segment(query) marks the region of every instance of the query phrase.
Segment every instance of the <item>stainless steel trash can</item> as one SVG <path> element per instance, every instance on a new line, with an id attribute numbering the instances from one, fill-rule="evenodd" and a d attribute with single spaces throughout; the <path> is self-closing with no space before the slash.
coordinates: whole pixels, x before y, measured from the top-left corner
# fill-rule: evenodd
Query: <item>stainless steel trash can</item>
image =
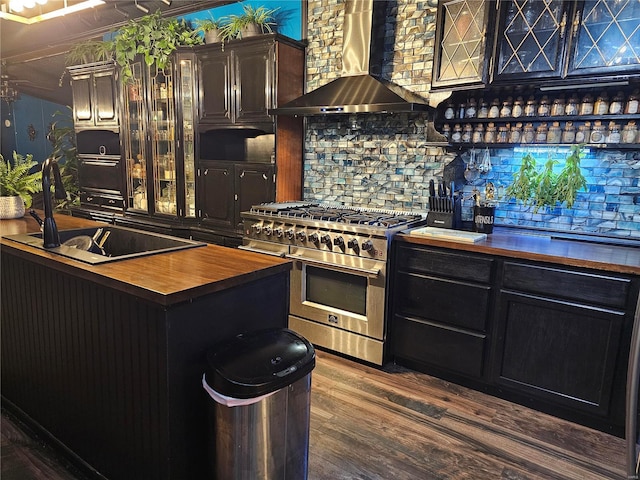
<path id="1" fill-rule="evenodd" d="M 203 386 L 212 399 L 209 410 L 210 456 L 214 478 L 221 480 L 303 480 L 307 478 L 308 468 L 311 373 L 315 365 L 315 352 L 313 346 L 304 338 L 289 329 L 270 329 L 236 337 L 231 341 L 212 348 L 207 354 L 208 369 L 203 378 Z"/>

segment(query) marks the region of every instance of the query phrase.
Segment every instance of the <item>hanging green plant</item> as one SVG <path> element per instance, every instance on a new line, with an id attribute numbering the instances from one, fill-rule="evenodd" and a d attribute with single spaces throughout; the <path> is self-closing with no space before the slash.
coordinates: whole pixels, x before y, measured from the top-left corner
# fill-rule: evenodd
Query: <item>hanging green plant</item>
<path id="1" fill-rule="evenodd" d="M 577 192 L 581 189 L 586 189 L 586 180 L 582 173 L 580 166 L 580 159 L 585 156 L 582 150 L 583 145 L 574 145 L 566 159 L 564 167 L 558 175 L 552 171 L 558 162 L 549 158 L 541 172 L 537 172 L 535 160 L 530 153 L 523 157 L 520 169 L 514 176 L 513 182 L 508 186 L 505 192 L 505 196 L 521 201 L 525 206 L 534 205 L 534 213 L 537 213 L 540 208 L 546 206 L 554 207 L 558 204 L 566 203 L 567 208 L 572 208 L 577 197 Z"/>
<path id="2" fill-rule="evenodd" d="M 153 14 L 146 15 L 137 19 L 128 21 L 126 25 L 120 28 L 115 34 L 114 40 L 116 61 L 121 68 L 122 79 L 125 84 L 132 80 L 133 74 L 131 65 L 138 54 L 143 55 L 144 61 L 147 66 L 155 68 L 160 71 L 165 69 L 169 61 L 170 55 L 180 46 L 188 46 L 199 45 L 203 43 L 202 37 L 184 20 L 179 21 L 175 18 L 163 18 L 160 11 Z"/>

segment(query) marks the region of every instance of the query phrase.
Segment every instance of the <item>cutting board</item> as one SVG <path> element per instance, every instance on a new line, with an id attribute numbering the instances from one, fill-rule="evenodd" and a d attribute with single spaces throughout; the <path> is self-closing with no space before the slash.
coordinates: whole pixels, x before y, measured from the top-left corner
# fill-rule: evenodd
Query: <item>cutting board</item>
<path id="1" fill-rule="evenodd" d="M 467 243 L 476 243 L 486 239 L 488 234 L 456 230 L 433 227 L 422 227 L 403 232 L 413 236 L 419 236 Z"/>

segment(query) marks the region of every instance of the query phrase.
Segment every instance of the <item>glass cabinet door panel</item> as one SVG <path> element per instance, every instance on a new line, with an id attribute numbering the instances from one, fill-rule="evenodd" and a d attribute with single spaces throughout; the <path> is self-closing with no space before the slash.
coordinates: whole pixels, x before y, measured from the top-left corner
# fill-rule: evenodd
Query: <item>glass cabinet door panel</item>
<path id="1" fill-rule="evenodd" d="M 154 186 L 153 190 L 154 198 L 154 213 L 177 215 L 176 188 L 175 133 L 175 111 L 173 97 L 173 80 L 171 72 L 171 66 L 167 65 L 165 71 L 156 71 L 155 75 L 151 75 L 151 87 L 150 91 L 151 99 L 151 134 L 152 156 Z"/>
<path id="2" fill-rule="evenodd" d="M 578 74 L 593 69 L 613 68 L 621 70 L 635 68 L 640 64 L 640 30 L 638 26 L 640 17 L 640 2 L 636 1 L 604 0 L 585 0 L 583 10 L 575 13 L 572 29 L 575 45 L 572 61 L 571 73 Z"/>
<path id="3" fill-rule="evenodd" d="M 443 31 L 438 44 L 439 51 L 436 68 L 432 84 L 436 86 L 453 84 L 458 85 L 484 81 L 485 37 L 485 29 L 488 22 L 488 0 L 456 0 L 441 3 L 440 17 L 438 25 Z"/>
<path id="4" fill-rule="evenodd" d="M 182 116 L 183 150 L 184 174 L 185 209 L 184 214 L 185 217 L 195 217 L 196 213 L 195 190 L 195 167 L 194 144 L 194 103 L 193 105 L 194 93 L 193 62 L 188 59 L 182 59 L 179 64 L 180 72 L 180 88 Z"/>
<path id="5" fill-rule="evenodd" d="M 564 45 L 563 39 L 567 33 L 567 14 L 565 10 L 563 0 L 515 0 L 508 2 L 501 2 L 506 8 L 501 17 L 502 21 L 499 26 L 498 47 L 498 55 L 495 73 L 496 77 L 526 75 L 530 77 L 535 75 L 549 77 L 562 75 L 562 56 Z"/>
<path id="6" fill-rule="evenodd" d="M 125 110 L 124 127 L 124 146 L 126 158 L 127 193 L 127 208 L 133 210 L 148 211 L 148 198 L 146 138 L 146 132 L 145 117 L 146 111 L 144 104 L 143 66 L 138 62 L 132 65 L 133 76 L 129 84 L 124 85 L 124 106 Z"/>

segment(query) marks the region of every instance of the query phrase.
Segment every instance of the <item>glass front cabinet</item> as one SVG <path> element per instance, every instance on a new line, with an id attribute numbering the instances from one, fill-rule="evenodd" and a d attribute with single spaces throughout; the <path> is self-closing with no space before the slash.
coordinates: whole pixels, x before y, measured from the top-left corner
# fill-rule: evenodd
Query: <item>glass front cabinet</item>
<path id="1" fill-rule="evenodd" d="M 539 78 L 544 80 L 582 75 L 611 75 L 633 70 L 637 72 L 640 65 L 640 31 L 637 27 L 640 16 L 640 3 L 615 0 L 592 0 L 578 1 L 556 0 L 515 0 L 496 3 L 499 9 L 493 81 Z"/>
<path id="2" fill-rule="evenodd" d="M 195 217 L 194 162 L 194 133 L 193 120 L 194 114 L 192 72 L 192 59 L 176 57 L 175 66 L 171 61 L 164 70 L 149 68 L 141 61 L 133 64 L 133 79 L 124 86 L 124 122 L 123 135 L 126 160 L 127 198 L 127 210 L 136 213 L 176 217 Z"/>
<path id="3" fill-rule="evenodd" d="M 491 42 L 487 42 L 487 26 L 492 19 L 492 13 L 495 8 L 493 2 L 489 0 L 447 0 L 439 2 L 437 14 L 436 43 L 437 47 L 434 59 L 434 68 L 432 82 L 434 88 L 455 86 L 482 85 L 486 83 L 488 74 L 488 63 L 487 59 L 490 52 Z"/>

